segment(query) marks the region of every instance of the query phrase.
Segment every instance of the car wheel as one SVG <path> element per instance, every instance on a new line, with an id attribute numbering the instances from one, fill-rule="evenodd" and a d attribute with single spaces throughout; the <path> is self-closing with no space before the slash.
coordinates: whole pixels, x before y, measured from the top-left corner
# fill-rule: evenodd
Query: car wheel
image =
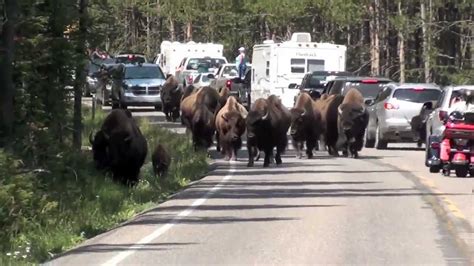
<path id="1" fill-rule="evenodd" d="M 439 173 L 440 169 L 441 171 L 440 166 L 430 166 L 429 169 L 430 173 Z"/>
<path id="2" fill-rule="evenodd" d="M 380 128 L 381 127 L 377 124 L 376 130 L 376 134 L 375 145 L 376 149 L 386 149 L 388 144 L 389 143 L 385 140 L 383 138 Z"/>
<path id="3" fill-rule="evenodd" d="M 368 148 L 374 148 L 375 146 L 375 139 L 370 139 L 369 134 L 370 136 L 369 131 L 369 129 L 367 128 L 365 132 L 365 147 Z"/>
<path id="4" fill-rule="evenodd" d="M 469 170 L 467 166 L 459 166 L 455 168 L 455 173 L 457 177 L 466 177 L 469 171 Z"/>

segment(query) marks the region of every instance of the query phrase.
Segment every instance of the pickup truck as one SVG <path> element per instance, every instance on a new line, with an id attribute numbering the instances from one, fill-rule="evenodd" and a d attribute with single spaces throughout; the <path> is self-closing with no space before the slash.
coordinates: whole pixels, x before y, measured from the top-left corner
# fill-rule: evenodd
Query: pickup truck
<path id="1" fill-rule="evenodd" d="M 220 65 L 227 64 L 227 59 L 224 57 L 185 57 L 181 62 L 176 71 L 175 75 L 179 82 L 185 87 L 192 84 L 196 77 L 201 73 L 214 72 L 214 70 L 220 66 Z"/>
<path id="2" fill-rule="evenodd" d="M 250 107 L 250 94 L 251 72 L 251 65 L 248 65 L 245 75 L 242 80 L 238 78 L 238 72 L 232 70 L 237 70 L 235 64 L 227 64 L 221 66 L 214 77 L 210 84 L 210 86 L 218 90 L 224 87 L 229 88 L 230 94 L 236 97 L 241 104 L 248 108 Z"/>

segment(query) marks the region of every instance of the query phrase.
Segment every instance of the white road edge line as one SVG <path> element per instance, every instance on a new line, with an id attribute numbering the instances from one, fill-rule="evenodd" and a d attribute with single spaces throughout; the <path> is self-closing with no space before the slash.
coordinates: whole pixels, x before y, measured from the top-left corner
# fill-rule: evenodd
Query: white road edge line
<path id="1" fill-rule="evenodd" d="M 174 218 L 168 223 L 158 228 L 150 234 L 146 236 L 141 239 L 135 244 L 126 250 L 121 252 L 102 264 L 102 266 L 109 266 L 116 265 L 120 263 L 140 249 L 145 245 L 150 243 L 166 232 L 170 229 L 175 225 L 179 223 L 180 220 L 189 215 L 199 206 L 206 202 L 215 192 L 222 188 L 224 183 L 230 179 L 235 171 L 235 162 L 231 161 L 229 171 L 227 175 L 216 185 L 212 188 L 201 198 L 194 201 L 189 208 L 181 212 Z"/>

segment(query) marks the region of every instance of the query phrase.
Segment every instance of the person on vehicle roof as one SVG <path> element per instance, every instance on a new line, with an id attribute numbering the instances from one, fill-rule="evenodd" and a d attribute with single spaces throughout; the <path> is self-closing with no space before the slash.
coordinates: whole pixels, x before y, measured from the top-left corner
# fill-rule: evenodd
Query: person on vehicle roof
<path id="1" fill-rule="evenodd" d="M 243 47 L 238 48 L 239 54 L 236 58 L 236 66 L 238 70 L 239 74 L 239 79 L 243 79 L 241 78 L 244 77 L 247 66 L 247 59 L 245 53 L 245 48 Z"/>

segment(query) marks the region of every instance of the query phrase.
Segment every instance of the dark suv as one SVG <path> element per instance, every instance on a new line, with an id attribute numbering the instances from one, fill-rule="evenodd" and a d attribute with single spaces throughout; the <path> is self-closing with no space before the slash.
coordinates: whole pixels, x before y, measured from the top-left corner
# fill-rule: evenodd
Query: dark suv
<path id="1" fill-rule="evenodd" d="M 306 74 L 298 88 L 301 90 L 310 91 L 316 90 L 320 93 L 322 93 L 325 87 L 325 86 L 328 82 L 328 78 L 334 77 L 345 76 L 349 76 L 352 74 L 348 72 L 328 71 L 315 71 Z"/>
<path id="2" fill-rule="evenodd" d="M 385 86 L 389 83 L 394 81 L 387 78 L 381 77 L 355 77 L 352 76 L 348 77 L 337 77 L 333 80 L 329 81 L 324 90 L 323 93 L 327 93 L 331 95 L 336 95 L 340 94 L 345 95 L 350 88 L 355 88 L 359 90 L 362 94 L 366 102 L 367 103 L 371 102 Z"/>

